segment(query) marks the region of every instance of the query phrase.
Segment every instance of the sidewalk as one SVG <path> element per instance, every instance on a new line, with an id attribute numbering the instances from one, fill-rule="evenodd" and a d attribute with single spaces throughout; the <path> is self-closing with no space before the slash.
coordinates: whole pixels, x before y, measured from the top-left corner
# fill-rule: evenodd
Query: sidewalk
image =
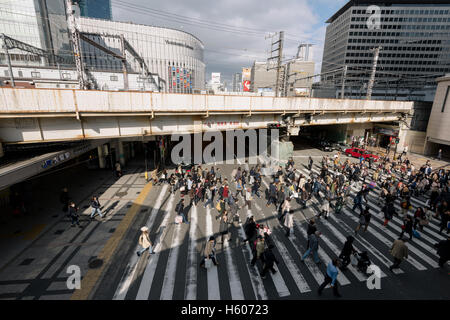
<path id="1" fill-rule="evenodd" d="M 38 185 L 33 181 L 33 200 L 32 213 L 18 218 L 3 216 L 0 228 L 0 299 L 69 299 L 74 290 L 68 290 L 65 282 L 68 275 L 66 269 L 68 265 L 76 264 L 80 266 L 82 276 L 86 273 L 92 260 L 105 245 L 132 205 L 146 184 L 141 161 L 132 161 L 123 169 L 124 175 L 118 179 L 108 170 L 91 170 L 81 167 L 71 168 L 43 177 Z M 63 187 L 68 187 L 69 195 L 80 209 L 80 223 L 84 228 L 72 228 L 70 220 L 62 212 L 62 205 L 59 201 L 59 195 Z M 103 219 L 90 220 L 90 200 L 93 195 L 98 196 L 103 210 L 108 215 Z"/>
<path id="2" fill-rule="evenodd" d="M 440 161 L 433 157 L 430 157 L 419 154 L 408 152 L 406 156 L 412 163 L 418 169 L 429 160 L 431 164 L 433 170 L 441 168 L 445 168 L 450 165 L 450 162 L 443 160 Z M 378 155 L 383 156 L 386 154 L 386 150 L 384 148 L 376 147 L 370 147 L 370 146 L 366 149 Z M 392 150 L 389 155 L 390 159 L 392 159 L 394 154 Z M 397 152 L 397 157 L 401 154 Z M 405 155 L 404 157 L 401 159 L 405 159 Z"/>

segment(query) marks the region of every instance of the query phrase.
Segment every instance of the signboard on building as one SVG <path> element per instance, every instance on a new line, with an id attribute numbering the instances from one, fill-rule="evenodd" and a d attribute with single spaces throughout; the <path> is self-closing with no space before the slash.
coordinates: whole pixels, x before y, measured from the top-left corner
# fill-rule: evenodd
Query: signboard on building
<path id="1" fill-rule="evenodd" d="M 220 78 L 221 74 L 219 73 L 211 73 L 211 84 L 220 84 Z"/>
<path id="2" fill-rule="evenodd" d="M 169 66 L 168 69 L 169 80 L 168 83 L 169 92 L 187 93 L 191 93 L 193 80 L 192 77 L 192 71 L 189 69 L 176 67 L 174 66 Z"/>
<path id="3" fill-rule="evenodd" d="M 251 80 L 251 68 L 242 68 L 242 81 L 249 80 Z"/>
<path id="4" fill-rule="evenodd" d="M 245 80 L 244 82 L 243 80 L 243 91 L 245 92 L 249 92 L 250 90 L 250 86 L 251 82 L 249 80 Z"/>

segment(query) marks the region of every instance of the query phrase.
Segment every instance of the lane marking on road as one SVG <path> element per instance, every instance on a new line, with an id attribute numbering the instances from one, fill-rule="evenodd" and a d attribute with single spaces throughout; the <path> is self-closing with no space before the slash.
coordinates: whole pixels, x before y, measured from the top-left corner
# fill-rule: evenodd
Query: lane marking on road
<path id="1" fill-rule="evenodd" d="M 207 273 L 208 295 L 208 300 L 220 300 L 220 291 L 218 275 L 218 266 L 213 266 L 207 269 Z M 209 237 L 214 235 L 213 228 L 213 224 L 211 212 L 209 205 L 206 210 L 207 213 L 206 218 L 206 228 L 207 242 L 209 239 Z"/>
<path id="2" fill-rule="evenodd" d="M 128 211 L 106 244 L 97 256 L 97 258 L 103 260 L 102 266 L 96 269 L 89 269 L 81 282 L 81 289 L 76 290 L 72 295 L 70 299 L 73 300 L 87 300 L 90 296 L 98 282 L 98 281 L 103 273 L 110 264 L 113 256 L 135 217 L 140 210 L 142 205 L 152 188 L 152 183 L 150 182 L 145 186 Z"/>
<path id="3" fill-rule="evenodd" d="M 283 260 L 300 292 L 303 293 L 311 291 L 310 287 L 308 285 L 306 280 L 301 273 L 299 267 L 295 264 L 294 260 L 286 247 L 278 237 L 275 233 L 272 233 L 272 239 L 274 240 L 276 248 L 279 250 L 283 258 Z M 280 285 L 285 285 L 280 288 L 280 297 L 282 293 L 289 292 L 288 288 L 287 288 L 283 278 L 281 276 L 279 272 L 272 276 L 274 280 L 280 277 Z M 267 181 L 263 177 L 262 181 L 268 190 L 269 187 Z M 267 219 L 263 211 L 261 210 L 262 215 L 266 218 L 266 223 L 270 229 L 269 223 L 269 219 Z M 272 214 L 276 219 L 276 214 L 272 213 Z"/>
<path id="4" fill-rule="evenodd" d="M 189 233 L 189 238 L 187 264 L 188 267 L 186 277 L 185 300 L 195 300 L 197 296 L 197 251 L 196 247 L 198 238 L 196 231 L 198 227 L 197 212 L 197 207 L 193 206 L 192 210 L 190 226 Z"/>
<path id="5" fill-rule="evenodd" d="M 171 193 L 170 198 L 165 211 L 166 211 L 165 216 L 159 228 L 158 235 L 159 233 L 159 239 L 155 240 L 158 242 L 154 248 L 155 254 L 151 255 L 150 259 L 145 269 L 139 288 L 136 298 L 136 300 L 148 300 L 151 288 L 154 278 L 157 266 L 166 234 L 168 230 L 168 225 L 171 215 L 175 197 L 175 195 Z"/>
<path id="6" fill-rule="evenodd" d="M 125 271 L 114 296 L 112 300 L 124 300 L 134 277 L 138 266 L 139 258 L 137 255 L 133 254 L 131 259 L 125 270 Z M 165 185 L 160 193 L 152 210 L 150 217 L 145 225 L 151 230 L 158 212 L 159 212 L 162 202 L 164 196 L 169 186 Z M 133 252 L 137 252 L 140 247 L 138 243 L 133 251 Z"/>

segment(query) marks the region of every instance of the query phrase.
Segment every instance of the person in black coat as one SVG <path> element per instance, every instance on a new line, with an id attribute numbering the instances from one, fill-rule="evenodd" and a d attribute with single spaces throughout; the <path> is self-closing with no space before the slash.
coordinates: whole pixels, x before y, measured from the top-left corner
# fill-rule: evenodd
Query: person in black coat
<path id="1" fill-rule="evenodd" d="M 316 234 L 314 233 L 318 230 L 317 229 L 314 218 L 313 220 L 312 218 L 308 223 L 307 232 L 307 239 L 308 237 L 307 244 L 307 249 L 309 246 L 309 236 L 312 234 Z"/>
<path id="2" fill-rule="evenodd" d="M 449 260 L 450 260 L 450 236 L 448 236 L 447 240 L 443 240 L 438 243 L 435 245 L 437 248 L 437 252 L 440 258 L 439 259 L 439 266 L 442 267 L 443 267 L 445 263 Z"/>
<path id="3" fill-rule="evenodd" d="M 351 260 L 350 261 L 351 254 L 353 254 L 357 252 L 354 248 L 353 246 L 354 238 L 353 236 L 348 236 L 343 248 L 339 256 L 340 259 L 342 259 L 342 265 L 341 269 L 343 270 L 347 270 L 347 267 Z"/>
<path id="4" fill-rule="evenodd" d="M 274 261 L 278 266 L 279 262 L 274 255 L 272 251 L 274 247 L 271 243 L 265 250 L 263 254 L 264 258 L 263 257 L 264 263 L 263 269 L 260 274 L 263 279 L 267 278 L 265 277 L 266 273 L 270 270 L 274 275 L 277 271 L 273 268 L 274 264 Z"/>
<path id="5" fill-rule="evenodd" d="M 253 216 L 252 216 L 248 218 L 247 221 L 244 226 L 244 230 L 246 235 L 246 239 L 243 241 L 244 243 L 248 241 L 250 241 L 251 245 L 253 243 L 257 235 L 257 229 L 256 224 L 254 220 Z"/>
<path id="6" fill-rule="evenodd" d="M 71 223 L 71 227 L 74 227 L 76 223 L 77 224 L 79 228 L 83 228 L 80 226 L 79 219 L 78 210 L 79 208 L 74 205 L 76 204 L 72 201 L 70 204 L 68 209 L 69 215 L 72 221 Z"/>
<path id="7" fill-rule="evenodd" d="M 413 229 L 413 220 L 411 216 L 407 215 L 405 218 L 403 227 L 402 228 L 401 234 L 399 235 L 399 239 L 401 239 L 402 238 L 404 233 L 408 233 L 410 237 L 410 241 L 412 241 Z"/>

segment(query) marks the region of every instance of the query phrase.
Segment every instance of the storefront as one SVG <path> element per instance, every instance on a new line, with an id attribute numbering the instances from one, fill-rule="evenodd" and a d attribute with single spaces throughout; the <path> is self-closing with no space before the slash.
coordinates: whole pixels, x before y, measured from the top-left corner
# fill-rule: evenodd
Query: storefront
<path id="1" fill-rule="evenodd" d="M 392 145 L 391 146 L 395 145 L 395 140 L 399 135 L 399 129 L 393 126 L 374 126 L 372 136 L 371 134 L 371 139 L 376 139 L 375 143 L 377 147 L 387 148 L 388 145 Z"/>

